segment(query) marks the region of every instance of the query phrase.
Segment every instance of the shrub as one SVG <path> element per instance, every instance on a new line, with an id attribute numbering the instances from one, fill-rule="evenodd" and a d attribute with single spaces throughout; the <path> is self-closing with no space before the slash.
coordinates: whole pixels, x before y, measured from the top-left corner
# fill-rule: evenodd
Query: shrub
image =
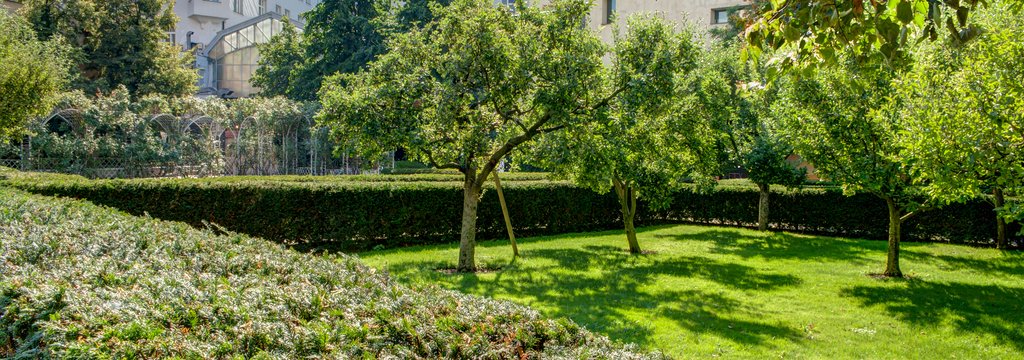
<path id="1" fill-rule="evenodd" d="M 345 255 L 310 256 L 241 234 L 218 235 L 181 224 L 133 216 L 82 201 L 49 198 L 0 187 L 0 331 L 0 357 L 5 358 L 365 358 L 635 358 L 656 357 L 611 344 L 608 339 L 588 332 L 568 320 L 546 320 L 528 308 L 505 302 L 474 297 L 434 287 L 411 289 Z"/>
<path id="2" fill-rule="evenodd" d="M 230 177 L 198 179 L 89 180 L 69 176 L 8 172 L 8 183 L 37 193 L 82 198 L 135 213 L 202 226 L 204 222 L 213 222 L 228 229 L 273 240 L 292 243 L 334 243 L 330 247 L 348 252 L 375 248 L 450 242 L 457 239 L 461 223 L 461 184 L 449 175 L 435 174 L 334 177 L 285 176 L 265 177 Z M 600 194 L 562 182 L 551 182 L 530 174 L 510 176 L 504 187 L 515 231 L 522 236 L 614 229 L 622 228 L 620 209 L 613 194 Z M 796 190 L 774 189 L 770 220 L 772 229 L 879 239 L 886 238 L 887 214 L 884 202 L 870 195 L 844 196 L 839 188 L 817 187 Z M 758 194 L 756 187 L 734 184 L 703 193 L 688 189 L 677 191 L 669 208 L 655 210 L 640 204 L 637 221 L 645 225 L 676 222 L 756 227 Z M 981 199 L 926 212 L 910 219 L 902 228 L 908 240 L 991 245 L 995 236 L 993 206 Z M 501 238 L 506 233 L 496 194 L 491 188 L 485 192 L 479 210 L 478 229 L 480 238 Z M 1017 233 L 1021 226 L 1014 224 L 1007 231 Z"/>

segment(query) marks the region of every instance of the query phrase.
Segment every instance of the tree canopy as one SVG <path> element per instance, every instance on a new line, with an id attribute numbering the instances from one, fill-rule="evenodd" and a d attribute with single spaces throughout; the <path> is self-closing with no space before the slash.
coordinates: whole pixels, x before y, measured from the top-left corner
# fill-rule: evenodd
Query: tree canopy
<path id="1" fill-rule="evenodd" d="M 364 69 L 366 65 L 386 50 L 385 37 L 391 33 L 399 33 L 430 22 L 434 17 L 434 9 L 447 4 L 450 0 L 370 1 L 342 0 L 322 2 L 309 12 L 303 14 L 306 25 L 301 33 L 290 28 L 273 37 L 269 43 L 260 46 L 261 57 L 259 70 L 254 74 L 253 83 L 263 89 L 260 95 L 269 96 L 283 95 L 295 100 L 315 101 L 326 78 L 337 73 L 354 73 Z"/>
<path id="2" fill-rule="evenodd" d="M 1020 100 L 1024 94 L 1024 67 L 1019 60 L 1024 54 L 1024 42 L 1019 37 L 1024 28 L 1018 18 L 1004 8 L 1006 4 L 998 4 L 975 17 L 986 30 L 976 41 L 964 47 L 951 47 L 938 44 L 923 47 L 915 53 L 915 67 L 898 85 L 906 104 L 903 111 L 906 124 L 900 144 L 906 149 L 907 161 L 915 164 L 915 177 L 929 196 L 943 202 L 956 202 L 978 197 L 991 191 L 1000 214 L 997 247 L 1006 247 L 1005 219 L 1020 218 L 1014 209 L 1003 208 L 1003 193 L 1007 190 L 1017 194 L 1024 186 L 1024 152 L 1024 104 Z"/>
<path id="3" fill-rule="evenodd" d="M 304 94 L 298 92 L 306 91 L 298 85 L 303 72 L 305 57 L 302 35 L 288 20 L 283 20 L 281 33 L 275 35 L 266 43 L 257 45 L 261 56 L 258 62 L 259 67 L 255 70 L 251 80 L 253 85 L 260 88 L 260 95 L 266 97 L 284 96 L 291 98 L 301 98 Z"/>
<path id="4" fill-rule="evenodd" d="M 323 111 L 319 117 L 320 122 L 332 128 L 335 135 L 364 154 L 371 156 L 403 146 L 413 158 L 443 169 L 456 169 L 464 175 L 464 200 L 459 271 L 475 270 L 474 256 L 476 209 L 484 183 L 503 159 L 534 139 L 558 131 L 576 129 L 589 123 L 608 108 L 620 94 L 630 91 L 640 82 L 670 82 L 674 73 L 660 70 L 662 58 L 641 56 L 648 54 L 640 48 L 628 59 L 612 60 L 622 69 L 632 72 L 631 77 L 610 77 L 602 58 L 609 51 L 596 34 L 580 25 L 590 11 L 590 2 L 582 0 L 555 0 L 541 8 L 517 3 L 516 8 L 496 7 L 490 0 L 458 0 L 439 10 L 436 20 L 403 33 L 392 33 L 387 40 L 388 51 L 358 74 L 339 74 L 327 81 L 322 92 Z M 653 49 L 663 48 L 656 44 L 646 44 Z"/>
<path id="5" fill-rule="evenodd" d="M 813 164 L 822 176 L 843 185 L 845 191 L 871 193 L 885 201 L 889 210 L 889 254 L 883 275 L 898 277 L 902 276 L 899 263 L 900 224 L 922 205 L 915 195 L 913 173 L 904 161 L 903 149 L 897 141 L 903 129 L 900 113 L 900 99 L 892 82 L 900 74 L 883 64 L 861 63 L 851 59 L 844 59 L 844 65 L 819 71 L 814 77 L 794 79 L 792 84 L 775 84 L 782 87 L 782 98 L 774 104 L 784 122 L 785 140 L 794 145 L 797 152 Z"/>
<path id="6" fill-rule="evenodd" d="M 615 34 L 610 78 L 605 85 L 632 84 L 625 90 L 617 93 L 608 106 L 597 113 L 595 119 L 587 126 L 549 136 L 542 141 L 534 158 L 538 163 L 579 184 L 601 192 L 613 189 L 619 198 L 630 252 L 636 254 L 641 252 L 633 223 L 639 198 L 651 204 L 662 205 L 669 201 L 671 192 L 684 182 L 695 178 L 709 182 L 717 167 L 711 123 L 695 106 L 686 86 L 689 73 L 695 68 L 700 49 L 691 31 L 679 31 L 664 20 L 651 16 L 632 16 L 627 21 L 627 32 Z"/>
<path id="7" fill-rule="evenodd" d="M 193 59 L 175 45 L 166 42 L 166 32 L 173 29 L 177 20 L 172 8 L 173 0 L 112 0 L 108 1 L 86 0 L 27 0 L 23 11 L 42 40 L 50 39 L 58 35 L 66 39 L 75 54 L 74 59 L 80 74 L 73 83 L 73 87 L 90 93 L 109 92 L 121 85 L 137 96 L 147 94 L 188 95 L 194 93 L 199 75 L 192 65 Z"/>
<path id="8" fill-rule="evenodd" d="M 30 25 L 20 17 L 0 11 L 0 52 L 0 141 L 6 140 L 21 133 L 25 128 L 26 123 L 50 111 L 58 93 L 62 91 L 67 81 L 70 64 L 61 37 L 45 41 L 38 40 Z"/>
<path id="9" fill-rule="evenodd" d="M 977 37 L 982 32 L 975 19 L 978 11 L 990 2 L 982 0 L 861 0 L 843 1 L 821 0 L 773 0 L 759 3 L 754 9 L 758 14 L 751 22 L 745 32 L 749 53 L 756 56 L 767 50 L 783 50 L 775 64 L 783 68 L 839 63 L 843 56 L 899 64 L 908 62 L 909 47 L 915 43 L 928 39 L 936 40 L 942 32 L 955 44 L 963 44 Z M 1024 4 L 1010 1 L 1012 10 L 1019 11 Z"/>

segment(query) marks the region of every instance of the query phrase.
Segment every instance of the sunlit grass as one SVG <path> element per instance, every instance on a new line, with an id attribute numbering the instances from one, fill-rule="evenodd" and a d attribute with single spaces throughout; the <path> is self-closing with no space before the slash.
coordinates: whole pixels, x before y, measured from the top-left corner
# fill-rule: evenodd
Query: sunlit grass
<path id="1" fill-rule="evenodd" d="M 640 234 L 641 246 L 654 253 L 632 257 L 625 252 L 626 241 L 620 231 L 520 239 L 521 258 L 513 261 L 507 241 L 487 242 L 478 247 L 478 263 L 500 271 L 476 274 L 450 275 L 434 269 L 455 266 L 458 246 L 428 246 L 360 254 L 365 263 L 387 270 L 403 282 L 419 286 L 433 285 L 513 301 L 536 308 L 548 316 L 566 317 L 622 342 L 632 342 L 682 358 L 719 356 L 749 358 L 1022 358 L 1024 351 L 1024 257 L 1021 253 L 943 244 L 904 243 L 902 267 L 909 280 L 879 280 L 867 275 L 882 270 L 886 242 L 749 231 L 741 229 L 689 226 L 645 228 Z"/>

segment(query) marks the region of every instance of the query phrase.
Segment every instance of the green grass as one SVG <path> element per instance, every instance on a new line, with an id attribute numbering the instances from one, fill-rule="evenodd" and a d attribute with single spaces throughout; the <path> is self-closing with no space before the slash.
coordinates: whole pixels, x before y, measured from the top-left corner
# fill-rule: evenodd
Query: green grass
<path id="1" fill-rule="evenodd" d="M 654 253 L 632 257 L 625 252 L 625 240 L 620 231 L 521 239 L 521 258 L 510 264 L 511 250 L 506 242 L 487 242 L 478 247 L 478 262 L 499 272 L 449 275 L 433 269 L 453 266 L 458 254 L 455 245 L 408 248 L 360 254 L 365 263 L 386 270 L 406 284 L 438 284 L 445 288 L 512 301 L 538 309 L 545 315 L 567 318 L 618 341 L 631 342 L 681 358 L 721 356 L 745 358 L 929 358 L 1019 359 L 1024 357 L 1024 257 L 1021 253 L 943 244 L 904 243 L 901 265 L 909 280 L 881 280 L 868 275 L 882 270 L 886 242 L 749 231 L 741 229 L 691 226 L 644 228 L 639 235 L 642 247 Z"/>

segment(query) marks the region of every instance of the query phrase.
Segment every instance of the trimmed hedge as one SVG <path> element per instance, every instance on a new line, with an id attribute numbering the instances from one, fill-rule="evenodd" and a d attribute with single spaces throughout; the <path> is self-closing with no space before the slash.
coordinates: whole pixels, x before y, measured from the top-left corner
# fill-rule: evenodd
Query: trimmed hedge
<path id="1" fill-rule="evenodd" d="M 335 242 L 336 249 L 348 251 L 368 250 L 378 246 L 390 247 L 447 242 L 459 237 L 462 203 L 461 184 L 440 182 L 375 182 L 295 183 L 264 181 L 186 181 L 169 179 L 153 180 L 91 180 L 65 181 L 16 182 L 16 186 L 44 195 L 56 195 L 87 199 L 95 203 L 115 207 L 135 215 L 149 214 L 154 217 L 202 226 L 204 222 L 215 223 L 227 229 L 273 240 L 295 243 Z M 588 190 L 574 187 L 565 183 L 537 182 L 509 182 L 504 188 L 516 231 L 523 236 L 587 231 L 615 228 L 621 220 L 614 196 L 599 196 Z M 495 190 L 487 190 L 479 207 L 478 234 L 481 239 L 501 237 L 506 231 Z"/>
<path id="2" fill-rule="evenodd" d="M 844 195 L 839 188 L 812 188 L 797 190 L 786 190 L 773 188 L 770 202 L 769 217 L 771 228 L 786 231 L 876 239 L 887 239 L 888 215 L 885 203 L 878 197 L 868 194 Z M 908 219 L 902 226 L 904 239 L 908 241 L 931 241 L 985 245 L 994 244 L 996 233 L 994 206 L 982 198 L 967 203 L 950 205 L 939 209 L 922 212 Z M 758 189 L 749 187 L 719 187 L 709 194 L 702 194 L 689 191 L 677 192 L 670 208 L 665 210 L 646 214 L 649 220 L 665 219 L 704 224 L 756 227 L 757 219 Z M 1008 224 L 1007 231 L 1019 245 L 1024 245 L 1019 234 L 1021 228 L 1020 224 Z"/>
<path id="3" fill-rule="evenodd" d="M 333 242 L 332 247 L 347 251 L 456 241 L 461 223 L 461 183 L 436 178 L 407 181 L 374 181 L 373 177 L 345 180 L 318 179 L 294 181 L 293 177 L 235 177 L 197 179 L 87 180 L 60 176 L 54 181 L 47 180 L 47 175 L 10 173 L 8 183 L 37 193 L 82 198 L 127 211 L 200 226 L 208 221 L 232 230 L 287 243 L 312 243 Z M 562 182 L 538 181 L 508 180 L 505 190 L 516 233 L 525 236 L 613 229 L 621 228 L 621 216 L 614 194 L 599 194 Z M 884 202 L 871 195 L 844 196 L 839 189 L 818 187 L 792 191 L 773 188 L 770 217 L 773 229 L 884 240 L 887 229 L 887 215 Z M 673 222 L 743 226 L 756 226 L 758 189 L 744 186 L 721 186 L 706 194 L 686 189 L 677 192 L 670 208 L 655 211 L 641 204 L 637 221 L 646 225 Z M 923 213 L 903 224 L 904 236 L 907 241 L 937 241 L 986 245 L 995 242 L 994 208 L 983 199 Z M 479 208 L 478 239 L 505 237 L 505 229 L 495 191 L 486 190 Z M 1007 233 L 1017 234 L 1021 226 L 1011 223 Z"/>
<path id="4" fill-rule="evenodd" d="M 182 224 L 126 215 L 118 211 L 77 200 L 49 198 L 0 187 L 0 305 L 0 359 L 277 359 L 418 358 L 497 359 L 543 358 L 660 359 L 662 355 L 641 353 L 632 345 L 620 346 L 565 319 L 545 319 L 532 309 L 507 302 L 476 297 L 434 287 L 410 288 L 344 254 L 312 256 L 241 234 L 218 235 Z"/>

